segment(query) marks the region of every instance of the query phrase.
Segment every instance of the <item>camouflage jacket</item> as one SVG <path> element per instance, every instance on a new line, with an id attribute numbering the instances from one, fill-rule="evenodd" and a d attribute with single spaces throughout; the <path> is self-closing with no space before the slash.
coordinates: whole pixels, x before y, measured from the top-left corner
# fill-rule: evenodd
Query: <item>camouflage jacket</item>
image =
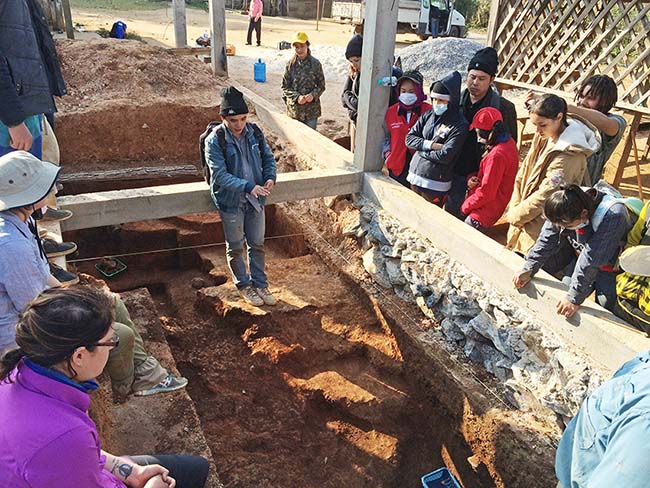
<path id="1" fill-rule="evenodd" d="M 325 81 L 321 63 L 310 54 L 303 60 L 296 58 L 294 63 L 288 62 L 286 66 L 282 82 L 283 98 L 287 106 L 287 114 L 292 118 L 302 121 L 319 117 L 321 113 L 320 95 L 325 91 Z M 314 101 L 301 105 L 298 102 L 298 96 L 312 94 L 314 98 Z"/>

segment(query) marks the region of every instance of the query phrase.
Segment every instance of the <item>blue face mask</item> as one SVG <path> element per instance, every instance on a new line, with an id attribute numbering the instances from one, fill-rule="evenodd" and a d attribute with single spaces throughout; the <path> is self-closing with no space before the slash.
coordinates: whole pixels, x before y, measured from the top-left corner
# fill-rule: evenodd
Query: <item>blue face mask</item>
<path id="1" fill-rule="evenodd" d="M 567 226 L 563 226 L 564 229 L 569 230 L 578 230 L 583 228 L 590 224 L 588 219 L 586 222 L 571 227 Z"/>
<path id="2" fill-rule="evenodd" d="M 417 101 L 417 95 L 413 93 L 401 93 L 399 96 L 399 101 L 406 106 L 410 106 L 415 104 Z"/>
<path id="3" fill-rule="evenodd" d="M 444 114 L 447 110 L 448 106 L 445 104 L 437 104 L 433 106 L 433 110 L 435 114 L 435 115 L 440 116 Z"/>

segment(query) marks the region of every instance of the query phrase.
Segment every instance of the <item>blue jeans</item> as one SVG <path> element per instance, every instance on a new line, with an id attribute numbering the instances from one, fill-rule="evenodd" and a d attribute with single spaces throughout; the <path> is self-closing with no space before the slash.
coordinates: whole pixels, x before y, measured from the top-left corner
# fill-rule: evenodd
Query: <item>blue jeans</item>
<path id="1" fill-rule="evenodd" d="M 467 176 L 458 175 L 454 175 L 451 188 L 449 191 L 447 200 L 445 206 L 445 210 L 463 221 L 465 218 L 461 211 L 461 206 L 465 199 L 467 191 Z"/>
<path id="2" fill-rule="evenodd" d="M 33 139 L 32 147 L 28 151 L 33 155 L 39 159 L 42 159 L 42 136 Z M 3 156 L 16 150 L 12 147 L 0 146 L 0 156 Z"/>
<path id="3" fill-rule="evenodd" d="M 318 118 L 314 118 L 310 119 L 307 119 L 302 121 L 302 123 L 306 125 L 311 128 L 311 129 L 316 130 L 318 121 Z"/>
<path id="4" fill-rule="evenodd" d="M 221 216 L 226 244 L 226 252 L 228 264 L 235 284 L 238 289 L 242 289 L 251 286 L 258 288 L 265 288 L 269 286 L 265 272 L 265 252 L 263 247 L 265 231 L 265 216 L 264 207 L 258 213 L 248 201 L 240 202 L 238 210 L 234 213 L 219 212 Z M 243 254 L 245 241 L 248 248 L 248 262 L 250 270 L 250 276 L 247 270 Z"/>

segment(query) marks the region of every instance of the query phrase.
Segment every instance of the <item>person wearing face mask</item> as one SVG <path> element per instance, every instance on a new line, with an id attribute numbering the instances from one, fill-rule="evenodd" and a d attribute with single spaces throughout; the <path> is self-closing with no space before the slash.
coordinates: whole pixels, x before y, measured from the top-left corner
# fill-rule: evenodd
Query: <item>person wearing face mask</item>
<path id="1" fill-rule="evenodd" d="M 479 170 L 477 175 L 470 176 L 467 184 L 469 189 L 467 197 L 461 207 L 462 214 L 466 216 L 464 222 L 481 231 L 493 226 L 503 213 L 511 197 L 518 168 L 519 156 L 517 145 L 509 133 L 503 121 L 502 115 L 496 108 L 486 107 L 477 112 L 470 126 L 470 131 L 476 131 L 476 140 L 487 148 L 481 161 Z"/>
<path id="2" fill-rule="evenodd" d="M 514 190 L 505 218 L 509 224 L 506 247 L 521 254 L 526 254 L 535 243 L 544 223 L 544 205 L 549 196 L 561 186 L 580 184 L 583 180 L 586 169 L 586 158 L 601 147 L 600 134 L 591 124 L 577 117 L 567 118 L 567 103 L 561 98 L 552 94 L 544 94 L 529 101 L 528 106 L 531 121 L 537 129 L 529 151 L 517 174 Z"/>
<path id="3" fill-rule="evenodd" d="M 315 130 L 317 126 L 318 118 L 321 114 L 321 108 L 320 97 L 325 90 L 325 80 L 321 63 L 311 55 L 309 38 L 305 32 L 297 32 L 292 42 L 295 54 L 287 64 L 282 81 L 283 100 L 287 106 L 287 116 L 300 121 Z"/>
<path id="4" fill-rule="evenodd" d="M 385 137 L 382 151 L 385 165 L 384 167 L 390 177 L 410 189 L 410 183 L 406 180 L 414 151 L 407 148 L 405 140 L 409 130 L 414 126 L 420 116 L 432 108 L 430 104 L 426 102 L 426 95 L 423 90 L 423 78 L 419 70 L 405 72 L 397 81 L 396 90 L 399 95 L 398 102 L 389 107 L 385 116 Z"/>
<path id="5" fill-rule="evenodd" d="M 644 205 L 640 200 L 618 198 L 596 187 L 584 190 L 575 183 L 553 193 L 544 203 L 544 213 L 547 219 L 535 244 L 528 253 L 521 271 L 514 276 L 513 283 L 517 289 L 527 285 L 540 268 L 553 275 L 559 276 L 568 287 L 567 295 L 556 304 L 557 313 L 566 317 L 574 315 L 588 296 L 595 290 L 597 303 L 613 312 L 616 306 L 616 261 L 627 242 L 627 235 L 636 222 L 636 217 L 628 207 Z"/>
<path id="6" fill-rule="evenodd" d="M 478 111 L 487 107 L 493 107 L 501 113 L 504 125 L 516 143 L 517 139 L 517 114 L 514 104 L 499 94 L 493 87 L 493 83 L 498 70 L 499 61 L 497 51 L 490 46 L 477 51 L 468 64 L 466 87 L 462 92 L 460 104 L 463 114 L 468 121 L 472 121 Z M 454 172 L 454 176 L 445 209 L 452 214 L 459 218 L 465 218 L 461 211 L 461 205 L 466 197 L 468 176 L 478 171 L 482 155 L 485 149 L 484 145 L 477 141 L 475 133 L 470 131 L 461 150 Z"/>
<path id="7" fill-rule="evenodd" d="M 461 75 L 456 70 L 431 85 L 432 109 L 424 114 L 409 131 L 406 140 L 406 146 L 415 152 L 411 163 L 407 180 L 414 191 L 430 202 L 442 207 L 445 202 L 451 186 L 454 168 L 461 148 L 468 133 L 468 124 L 459 107 Z"/>
<path id="8" fill-rule="evenodd" d="M 43 247 L 38 237 L 38 230 L 32 215 L 34 211 L 42 208 L 62 168 L 48 162 L 43 161 L 24 151 L 15 151 L 0 157 L 0 352 L 15 346 L 16 324 L 30 302 L 46 289 L 59 287 L 63 284 L 50 272 Z M 120 339 L 120 345 L 111 351 L 107 368 L 115 398 L 121 400 L 131 393 L 137 396 L 144 396 L 177 390 L 186 386 L 188 381 L 184 378 L 178 378 L 164 369 L 156 359 L 145 351 L 142 338 L 130 318 L 127 310 L 119 296 L 115 295 L 116 332 Z"/>

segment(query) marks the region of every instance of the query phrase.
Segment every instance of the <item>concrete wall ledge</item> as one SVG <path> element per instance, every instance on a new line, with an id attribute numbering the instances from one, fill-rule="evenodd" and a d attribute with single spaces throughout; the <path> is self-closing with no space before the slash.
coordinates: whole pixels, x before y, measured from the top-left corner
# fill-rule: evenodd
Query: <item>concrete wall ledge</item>
<path id="1" fill-rule="evenodd" d="M 517 304 L 528 311 L 563 340 L 577 347 L 593 362 L 593 366 L 606 375 L 610 374 L 622 364 L 638 353 L 650 348 L 650 339 L 588 299 L 575 316 L 567 320 L 555 313 L 555 303 L 566 294 L 560 282 L 544 272 L 540 272 L 527 287 L 519 291 L 514 289 L 511 280 L 515 272 L 521 269 L 523 259 L 486 236 L 468 226 L 437 207 L 426 202 L 416 194 L 378 173 L 365 173 L 364 178 L 363 193 L 378 205 L 431 242 L 437 248 L 464 266 L 500 294 L 511 299 Z"/>

